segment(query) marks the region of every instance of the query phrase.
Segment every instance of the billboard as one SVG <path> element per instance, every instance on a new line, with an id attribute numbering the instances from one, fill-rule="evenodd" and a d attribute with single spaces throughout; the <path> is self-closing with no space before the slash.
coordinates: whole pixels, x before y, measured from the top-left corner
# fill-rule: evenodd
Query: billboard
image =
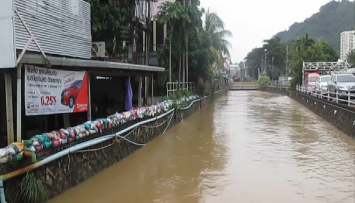
<path id="1" fill-rule="evenodd" d="M 45 115 L 52 114 L 69 113 L 87 111 L 88 107 L 88 74 L 83 71 L 70 71 L 51 69 L 38 67 L 31 65 L 25 65 L 25 95 L 24 93 L 25 99 L 26 115 L 30 116 L 33 115 Z"/>

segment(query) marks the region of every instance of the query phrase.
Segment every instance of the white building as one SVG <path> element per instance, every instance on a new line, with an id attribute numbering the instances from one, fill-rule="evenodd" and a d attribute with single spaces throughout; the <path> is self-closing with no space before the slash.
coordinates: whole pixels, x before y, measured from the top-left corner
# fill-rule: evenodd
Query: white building
<path id="1" fill-rule="evenodd" d="M 345 31 L 340 34 L 340 59 L 342 60 L 346 60 L 347 56 L 347 55 L 351 50 L 355 50 L 355 30 L 351 30 L 353 31 Z"/>
<path id="2" fill-rule="evenodd" d="M 237 65 L 232 65 L 228 66 L 230 67 L 230 75 L 231 77 L 236 76 L 238 76 L 239 71 L 240 73 L 240 69 L 239 65 L 235 64 Z"/>

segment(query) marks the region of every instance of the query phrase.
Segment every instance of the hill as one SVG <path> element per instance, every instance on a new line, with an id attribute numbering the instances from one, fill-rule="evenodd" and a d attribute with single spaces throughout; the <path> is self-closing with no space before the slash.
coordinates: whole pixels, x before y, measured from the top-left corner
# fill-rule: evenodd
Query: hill
<path id="1" fill-rule="evenodd" d="M 340 46 L 340 32 L 347 30 L 355 29 L 355 2 L 353 1 L 342 0 L 338 2 L 336 1 L 332 1 L 321 7 L 318 13 L 314 14 L 301 23 L 295 23 L 289 27 L 289 30 L 280 32 L 275 35 L 280 37 L 282 41 L 286 41 L 295 38 L 305 36 L 306 32 L 311 37 L 315 39 L 320 39 L 328 42 L 333 48 L 339 52 Z"/>

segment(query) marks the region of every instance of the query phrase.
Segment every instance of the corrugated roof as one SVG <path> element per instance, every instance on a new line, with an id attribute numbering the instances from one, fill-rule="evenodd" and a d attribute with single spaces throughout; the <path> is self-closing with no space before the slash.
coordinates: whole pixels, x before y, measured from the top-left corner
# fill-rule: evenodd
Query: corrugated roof
<path id="1" fill-rule="evenodd" d="M 144 65 L 140 65 L 125 63 L 114 62 L 102 61 L 93 60 L 77 59 L 62 57 L 47 56 L 48 60 L 50 61 L 51 65 L 60 66 L 72 67 L 95 68 L 105 68 L 109 69 L 128 70 L 148 71 L 155 72 L 161 72 L 165 70 L 165 68 L 153 66 Z M 21 63 L 25 64 L 40 65 L 44 65 L 47 63 L 42 55 L 36 55 L 26 54 L 21 58 Z"/>

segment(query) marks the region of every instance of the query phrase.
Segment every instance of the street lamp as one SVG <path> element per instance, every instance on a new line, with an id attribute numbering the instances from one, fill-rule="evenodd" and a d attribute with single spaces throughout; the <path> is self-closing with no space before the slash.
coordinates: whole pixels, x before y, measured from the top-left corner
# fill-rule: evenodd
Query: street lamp
<path id="1" fill-rule="evenodd" d="M 241 61 L 243 62 L 244 74 L 243 78 L 244 77 L 246 76 L 246 67 L 245 62 L 246 60 Z"/>
<path id="2" fill-rule="evenodd" d="M 265 61 L 264 59 L 265 66 L 264 64 L 265 74 L 266 72 L 266 66 L 267 62 L 266 64 L 267 58 L 266 54 L 267 50 L 268 49 L 264 49 L 265 55 Z"/>

